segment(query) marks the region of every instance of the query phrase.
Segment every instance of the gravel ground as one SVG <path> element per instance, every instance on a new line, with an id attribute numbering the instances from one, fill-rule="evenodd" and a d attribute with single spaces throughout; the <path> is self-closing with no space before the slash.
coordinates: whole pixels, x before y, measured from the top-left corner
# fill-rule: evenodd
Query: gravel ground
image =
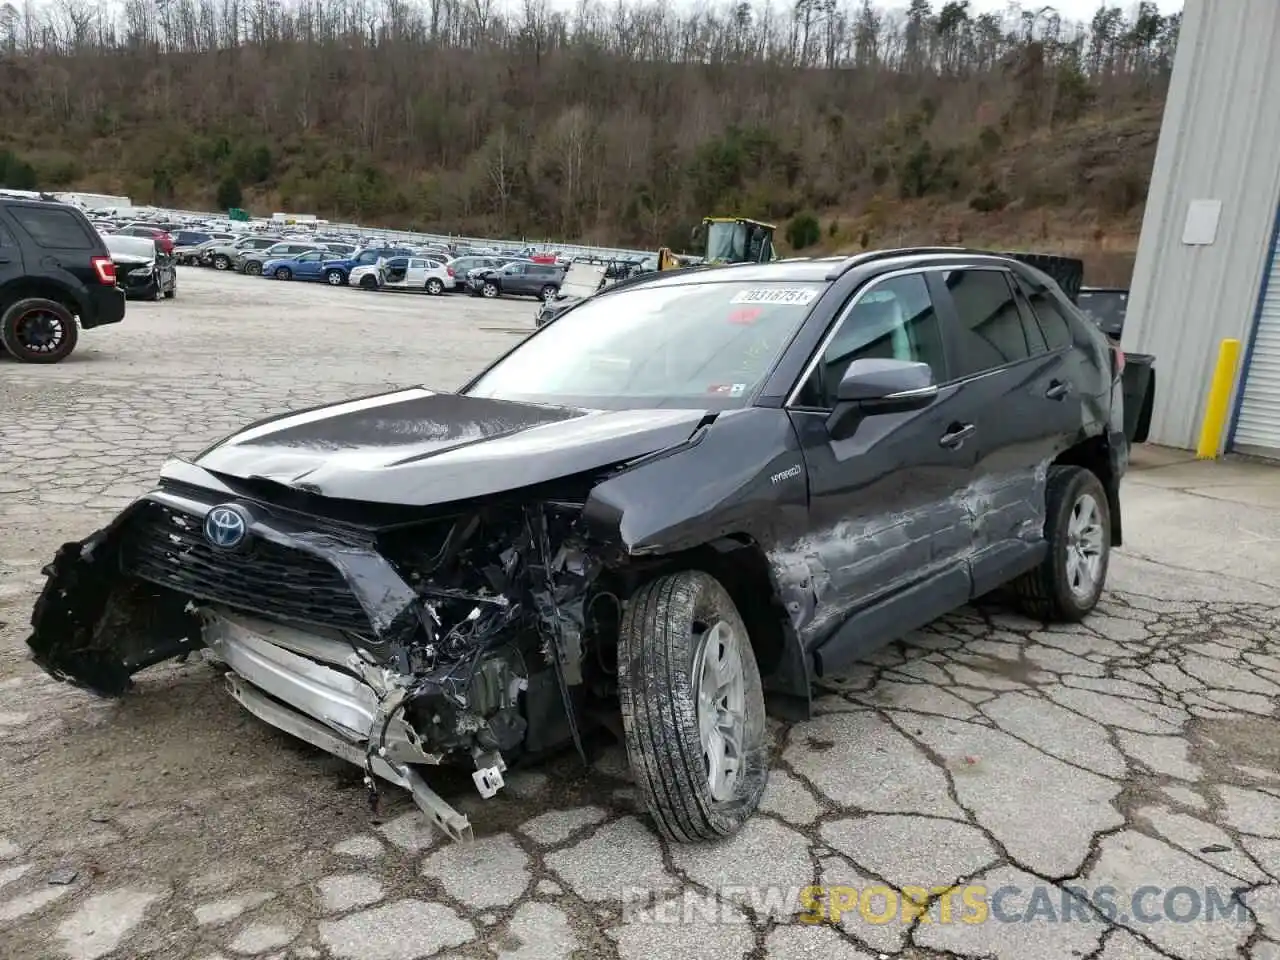
<path id="1" fill-rule="evenodd" d="M 49 369 L 0 361 L 0 754 L 0 956 L 23 958 L 331 957 L 398 960 L 429 956 L 523 958 L 885 958 L 1280 960 L 1280 657 L 1277 558 L 1240 576 L 1184 569 L 1180 551 L 1159 552 L 1172 504 L 1198 497 L 1136 476 L 1125 486 L 1135 552 L 1114 558 L 1112 593 L 1084 626 L 1051 629 L 998 609 L 964 610 L 913 635 L 822 692 L 811 723 L 773 726 L 778 756 L 763 810 L 738 837 L 719 845 L 684 847 L 660 844 L 637 809 L 622 751 L 605 746 L 588 774 L 572 756 L 517 774 L 495 800 L 480 801 L 465 778 L 440 777 L 438 789 L 473 818 L 477 842 L 461 848 L 434 836 L 406 798 L 394 795 L 375 821 L 365 801 L 359 771 L 262 726 L 227 698 L 216 673 L 202 662 L 154 668 L 124 700 L 105 702 L 48 680 L 25 660 L 25 625 L 43 565 L 62 541 L 82 538 L 148 486 L 159 464 L 265 414 L 417 383 L 452 388 L 531 327 L 534 303 L 384 295 L 183 270 L 176 302 L 131 304 L 124 325 L 86 333 L 72 359 Z M 1213 505 L 1200 501 L 1274 546 L 1280 509 Z M 801 922 L 801 890 L 817 883 L 845 912 L 819 925 Z M 957 885 L 988 891 L 986 922 L 939 889 Z M 933 888 L 928 914 L 904 917 L 892 892 Z M 1209 921 L 1208 902 L 1234 894 L 1247 907 Z M 1114 887 L 1112 911 L 1097 891 Z"/>

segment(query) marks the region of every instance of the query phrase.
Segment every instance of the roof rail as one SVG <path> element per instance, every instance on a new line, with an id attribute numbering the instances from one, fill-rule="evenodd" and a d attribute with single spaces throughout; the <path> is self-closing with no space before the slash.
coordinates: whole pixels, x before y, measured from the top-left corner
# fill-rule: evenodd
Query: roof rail
<path id="1" fill-rule="evenodd" d="M 827 275 L 827 280 L 835 280 L 854 268 L 881 260 L 913 255 L 976 255 L 1002 257 L 1016 259 L 1025 256 L 1008 252 L 957 246 L 917 246 L 876 250 L 852 255 Z"/>

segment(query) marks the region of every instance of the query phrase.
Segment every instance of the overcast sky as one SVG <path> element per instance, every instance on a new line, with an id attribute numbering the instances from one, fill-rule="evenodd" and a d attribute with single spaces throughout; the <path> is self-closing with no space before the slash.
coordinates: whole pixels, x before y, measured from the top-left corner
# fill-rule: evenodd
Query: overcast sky
<path id="1" fill-rule="evenodd" d="M 1099 0 L 1048 0 L 1048 5 L 1055 7 L 1064 20 L 1079 21 L 1089 21 L 1102 4 Z M 970 0 L 970 9 L 975 12 L 1002 11 L 1008 7 L 1008 0 Z M 1167 14 L 1181 10 L 1184 0 L 1156 0 L 1157 5 L 1162 13 Z M 1107 0 L 1106 6 L 1119 6 L 1128 13 L 1136 6 L 1135 0 Z M 1042 0 L 1025 0 L 1021 3 L 1022 9 L 1037 9 L 1043 4 Z M 889 7 L 895 7 L 900 5 L 894 1 L 882 5 Z M 935 2 L 935 8 L 941 5 Z"/>

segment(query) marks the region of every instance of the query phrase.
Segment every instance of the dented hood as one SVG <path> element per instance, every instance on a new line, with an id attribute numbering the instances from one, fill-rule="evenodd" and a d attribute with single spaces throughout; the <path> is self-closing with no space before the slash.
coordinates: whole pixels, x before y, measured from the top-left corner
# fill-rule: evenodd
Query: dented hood
<path id="1" fill-rule="evenodd" d="M 211 473 L 247 480 L 263 479 L 327 497 L 410 506 L 423 506 L 489 495 L 566 477 L 651 453 L 687 439 L 708 411 L 683 409 L 646 409 L 599 411 L 472 397 L 415 388 L 344 402 L 258 422 L 211 447 L 194 462 Z"/>

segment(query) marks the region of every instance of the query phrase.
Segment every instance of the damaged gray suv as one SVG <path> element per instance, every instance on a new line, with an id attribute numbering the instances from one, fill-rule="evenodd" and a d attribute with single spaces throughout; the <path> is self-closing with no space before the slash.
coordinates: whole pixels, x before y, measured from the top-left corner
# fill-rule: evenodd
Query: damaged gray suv
<path id="1" fill-rule="evenodd" d="M 466 764 L 482 796 L 500 791 L 508 764 L 582 744 L 594 726 L 619 721 L 638 788 L 660 833 L 682 842 L 732 834 L 756 809 L 767 779 L 766 705 L 788 719 L 808 716 L 811 683 L 962 604 L 1005 586 L 1036 618 L 1078 620 L 1094 608 L 1105 583 L 1110 549 L 1121 542 L 1119 485 L 1129 454 L 1121 424 L 1120 355 L 1046 274 L 1014 257 L 930 248 L 655 274 L 584 299 L 516 346 L 455 394 L 409 388 L 267 419 L 161 471 L 158 484 L 99 532 L 59 549 L 33 614 L 30 647 L 44 670 L 106 696 L 123 694 L 137 670 L 203 648 L 225 664 L 229 694 L 262 720 L 363 767 L 371 791 L 380 780 L 404 786 L 436 825 L 456 839 L 471 836 L 470 822 L 427 785 L 432 764 Z"/>

